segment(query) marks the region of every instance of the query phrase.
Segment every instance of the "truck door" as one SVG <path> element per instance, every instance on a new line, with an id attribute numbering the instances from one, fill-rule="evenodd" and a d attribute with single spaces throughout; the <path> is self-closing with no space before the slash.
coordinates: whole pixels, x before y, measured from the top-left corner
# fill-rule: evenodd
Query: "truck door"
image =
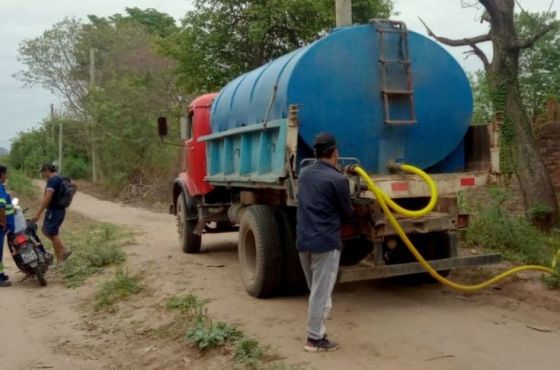
<path id="1" fill-rule="evenodd" d="M 211 133 L 209 118 L 209 106 L 193 106 L 188 110 L 185 131 L 186 138 L 185 143 L 186 154 L 185 157 L 185 170 L 189 178 L 187 186 L 192 196 L 207 194 L 213 188 L 204 179 L 206 175 L 206 143 L 198 141 L 199 137 L 207 135 Z"/>

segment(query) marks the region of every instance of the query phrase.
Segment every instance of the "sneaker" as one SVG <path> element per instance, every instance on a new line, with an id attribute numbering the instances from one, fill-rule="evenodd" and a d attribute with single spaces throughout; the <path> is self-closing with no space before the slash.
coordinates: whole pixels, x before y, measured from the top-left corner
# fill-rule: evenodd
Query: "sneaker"
<path id="1" fill-rule="evenodd" d="M 1 274 L 0 275 L 0 281 L 9 281 L 9 276 L 3 273 Z"/>
<path id="2" fill-rule="evenodd" d="M 304 349 L 308 352 L 324 352 L 336 350 L 338 346 L 336 342 L 330 341 L 324 337 L 323 338 L 319 340 L 315 340 L 310 338 L 307 339 L 307 342 Z"/>
<path id="3" fill-rule="evenodd" d="M 70 257 L 73 252 L 71 249 L 67 249 L 63 254 L 63 261 L 65 261 Z"/>

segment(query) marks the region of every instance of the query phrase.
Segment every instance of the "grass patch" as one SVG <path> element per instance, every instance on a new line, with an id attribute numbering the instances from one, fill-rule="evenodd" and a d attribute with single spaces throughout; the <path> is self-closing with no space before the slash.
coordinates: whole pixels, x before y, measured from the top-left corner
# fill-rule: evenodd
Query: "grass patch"
<path id="1" fill-rule="evenodd" d="M 112 279 L 105 281 L 95 295 L 95 310 L 100 310 L 102 309 L 111 310 L 117 302 L 128 299 L 132 295 L 140 293 L 142 291 L 142 287 L 140 283 L 140 279 L 138 275 L 131 275 L 129 272 L 119 268 Z"/>
<path id="2" fill-rule="evenodd" d="M 123 263 L 126 259 L 126 255 L 121 247 L 126 244 L 126 239 L 131 238 L 131 233 L 114 225 L 105 223 L 94 223 L 72 230 L 64 235 L 65 244 L 73 250 L 73 254 L 62 267 L 61 272 L 66 286 L 71 287 L 77 287 L 83 284 L 88 277 L 100 271 L 105 267 L 110 265 Z"/>
<path id="3" fill-rule="evenodd" d="M 236 370 L 301 370 L 303 368 L 286 365 L 273 359 L 278 357 L 270 355 L 270 347 L 262 348 L 257 340 L 246 336 L 243 332 L 233 325 L 223 322 L 213 322 L 208 316 L 205 306 L 207 302 L 192 293 L 169 298 L 165 305 L 168 310 L 174 311 L 178 314 L 174 322 L 154 331 L 154 335 L 161 337 L 168 336 L 176 340 L 177 328 L 182 328 L 184 337 L 203 352 L 217 347 L 228 346 L 233 349 L 233 360 Z"/>
<path id="4" fill-rule="evenodd" d="M 505 209 L 504 204 L 508 197 L 508 192 L 500 188 L 490 189 L 490 203 L 478 208 L 477 212 L 473 217 L 465 238 L 467 246 L 482 246 L 490 250 L 501 253 L 506 259 L 523 264 L 534 264 L 546 266 L 550 266 L 555 253 L 560 250 L 560 230 L 555 230 L 550 233 L 543 232 L 529 223 L 525 217 L 513 215 Z M 557 267 L 557 273 L 546 279 L 548 285 L 555 287 L 560 287 L 560 273 Z"/>

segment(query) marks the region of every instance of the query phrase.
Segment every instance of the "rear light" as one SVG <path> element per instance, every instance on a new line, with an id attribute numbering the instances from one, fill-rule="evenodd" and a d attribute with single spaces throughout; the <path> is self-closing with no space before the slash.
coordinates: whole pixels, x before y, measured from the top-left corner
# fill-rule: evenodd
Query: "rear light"
<path id="1" fill-rule="evenodd" d="M 391 186 L 392 191 L 407 191 L 409 190 L 409 186 L 407 182 L 393 182 L 392 181 Z"/>
<path id="2" fill-rule="evenodd" d="M 460 186 L 463 187 L 470 187 L 475 186 L 476 182 L 474 177 L 466 177 L 460 179 Z"/>
<path id="3" fill-rule="evenodd" d="M 460 214 L 458 215 L 457 224 L 457 228 L 462 229 L 467 228 L 469 225 L 469 215 L 467 214 Z"/>
<path id="4" fill-rule="evenodd" d="M 14 241 L 16 245 L 20 245 L 25 244 L 28 240 L 26 236 L 22 234 L 20 234 L 15 237 Z"/>
<path id="5" fill-rule="evenodd" d="M 354 225 L 350 224 L 346 224 L 341 226 L 341 237 L 344 238 L 349 238 L 358 235 L 358 231 L 356 227 Z"/>

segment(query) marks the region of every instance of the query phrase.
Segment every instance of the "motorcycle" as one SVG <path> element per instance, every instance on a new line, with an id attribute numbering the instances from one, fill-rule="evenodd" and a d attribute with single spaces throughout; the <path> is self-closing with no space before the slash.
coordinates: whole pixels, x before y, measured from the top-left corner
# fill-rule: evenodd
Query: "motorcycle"
<path id="1" fill-rule="evenodd" d="M 16 265 L 26 276 L 24 280 L 31 277 L 36 277 L 41 286 L 46 286 L 47 282 L 45 275 L 49 267 L 53 262 L 53 256 L 51 252 L 46 251 L 40 239 L 37 234 L 37 225 L 32 220 L 26 220 L 24 213 L 27 211 L 22 209 L 19 205 L 19 200 L 15 197 L 12 201 L 14 208 L 15 227 L 13 233 L 9 233 L 7 237 L 9 249 Z"/>

